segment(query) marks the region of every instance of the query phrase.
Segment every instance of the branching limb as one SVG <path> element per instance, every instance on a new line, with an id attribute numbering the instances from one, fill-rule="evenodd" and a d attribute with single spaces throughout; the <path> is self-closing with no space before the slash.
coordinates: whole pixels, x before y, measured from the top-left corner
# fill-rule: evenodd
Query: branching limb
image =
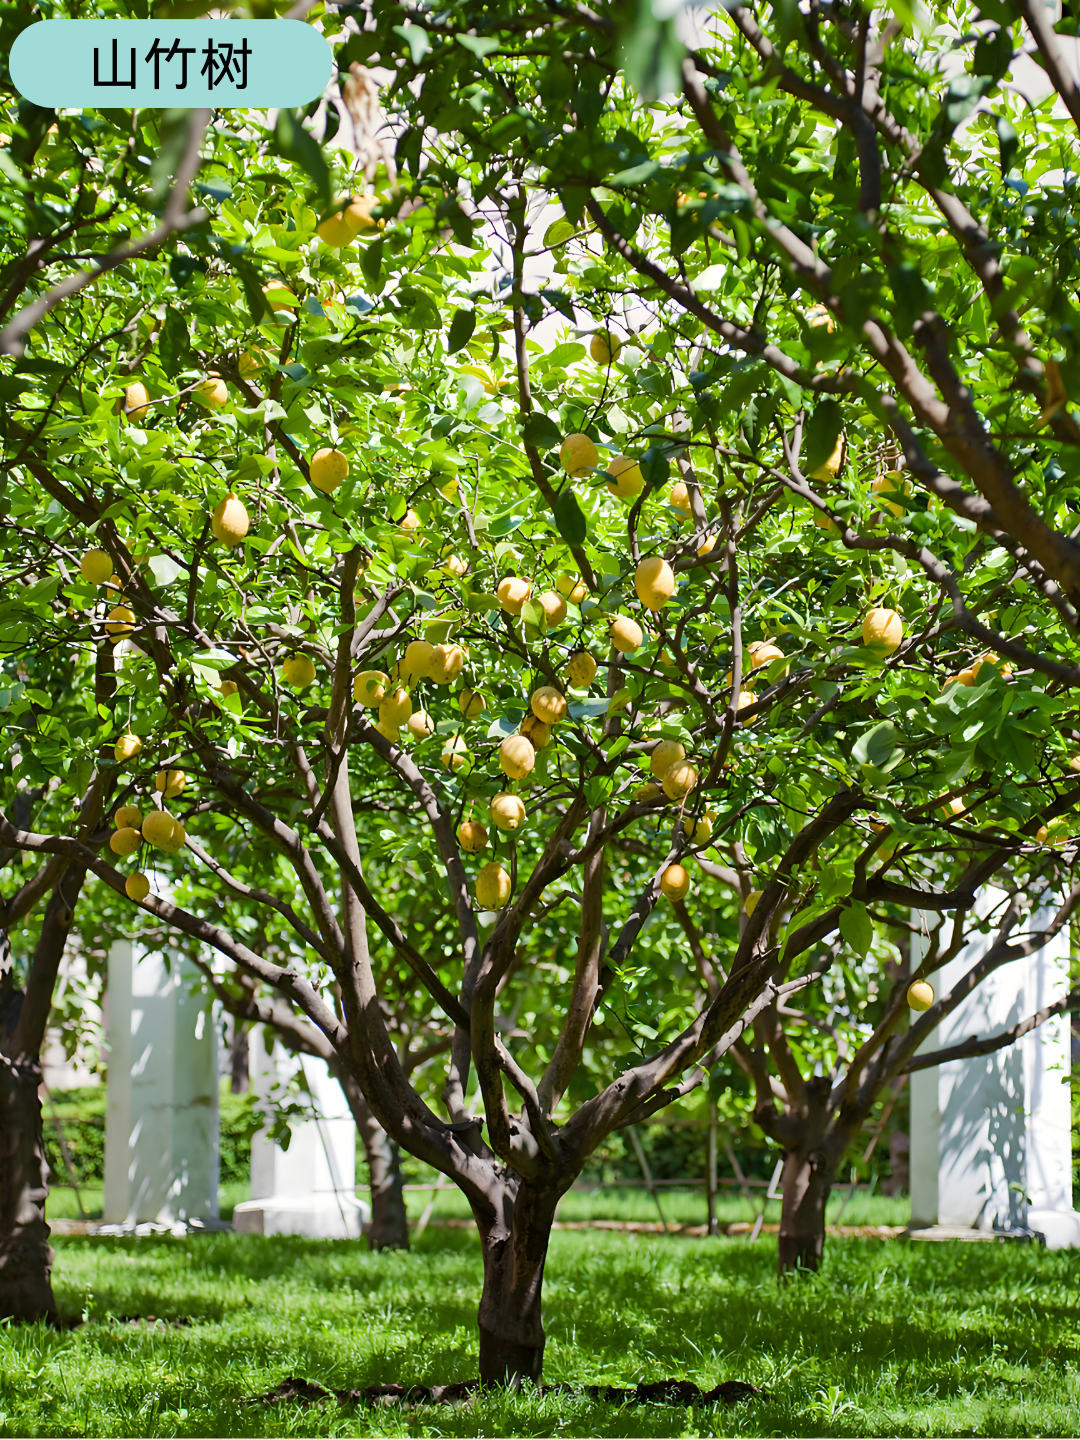
<path id="1" fill-rule="evenodd" d="M 0 332 L 0 354 L 23 356 L 25 349 L 25 336 L 52 310 L 63 301 L 103 275 L 162 244 L 172 234 L 182 232 L 205 221 L 206 213 L 201 207 L 186 212 L 188 192 L 199 166 L 202 141 L 211 117 L 210 110 L 191 111 L 188 143 L 178 168 L 160 223 L 150 232 L 137 241 L 122 245 L 100 258 L 94 269 L 77 271 L 17 313 Z"/>

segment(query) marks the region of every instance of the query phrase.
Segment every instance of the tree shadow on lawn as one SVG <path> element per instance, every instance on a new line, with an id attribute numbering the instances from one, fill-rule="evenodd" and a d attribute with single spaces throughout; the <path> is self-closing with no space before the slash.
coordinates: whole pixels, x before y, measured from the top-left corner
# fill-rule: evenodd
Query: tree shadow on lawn
<path id="1" fill-rule="evenodd" d="M 768 1387 L 770 1373 L 822 1366 L 865 1386 L 871 1372 L 917 1371 L 948 1390 L 972 1383 L 971 1364 L 1076 1363 L 1079 1351 L 1071 1319 L 1080 1303 L 1077 1280 L 1067 1256 L 1025 1246 L 830 1241 L 822 1274 L 778 1287 L 775 1277 L 775 1242 L 669 1240 L 583 1232 L 554 1235 L 545 1285 L 546 1382 L 626 1384 L 688 1375 L 706 1390 L 726 1378 L 745 1378 Z M 478 1242 L 469 1231 L 427 1232 L 411 1253 L 373 1254 L 357 1243 L 235 1235 L 106 1239 L 71 1237 L 59 1241 L 58 1290 L 65 1311 L 81 1311 L 89 1286 L 91 1319 L 137 1315 L 223 1324 L 257 1370 L 272 1352 L 285 1373 L 337 1388 L 384 1384 L 451 1384 L 475 1374 L 475 1320 L 481 1274 Z M 64 1257 L 70 1255 L 85 1278 L 81 1286 L 66 1287 Z"/>

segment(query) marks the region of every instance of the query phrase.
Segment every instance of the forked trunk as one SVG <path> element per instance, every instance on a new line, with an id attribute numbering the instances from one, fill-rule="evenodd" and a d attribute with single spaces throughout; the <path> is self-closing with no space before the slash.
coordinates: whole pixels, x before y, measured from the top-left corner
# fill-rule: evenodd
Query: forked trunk
<path id="1" fill-rule="evenodd" d="M 780 1276 L 800 1270 L 818 1271 L 824 1250 L 826 1208 L 832 1185 L 832 1170 L 824 1150 L 800 1147 L 787 1152 L 784 1159 L 782 1204 L 779 1240 L 778 1267 Z"/>
<path id="2" fill-rule="evenodd" d="M 475 1211 L 483 1252 L 484 1280 L 479 1312 L 479 1370 L 481 1385 L 519 1385 L 524 1380 L 540 1383 L 545 1339 L 542 1321 L 542 1287 L 544 1268 L 556 1206 L 561 1192 L 555 1189 L 535 1190 L 523 1184 L 514 1189 L 508 1188 L 497 1198 L 495 1216 Z"/>
<path id="3" fill-rule="evenodd" d="M 371 1116 L 371 1124 L 361 1133 L 369 1168 L 371 1201 L 371 1219 L 366 1232 L 371 1250 L 409 1249 L 409 1239 L 403 1176 L 398 1147 Z"/>
<path id="4" fill-rule="evenodd" d="M 44 1319 L 55 1322 L 58 1317 L 50 1281 L 53 1257 L 45 1215 L 45 1205 L 48 1192 L 42 1118 L 38 1089 L 42 1078 L 38 1060 L 17 1062 L 0 1053 L 0 1318 L 26 1322 Z"/>

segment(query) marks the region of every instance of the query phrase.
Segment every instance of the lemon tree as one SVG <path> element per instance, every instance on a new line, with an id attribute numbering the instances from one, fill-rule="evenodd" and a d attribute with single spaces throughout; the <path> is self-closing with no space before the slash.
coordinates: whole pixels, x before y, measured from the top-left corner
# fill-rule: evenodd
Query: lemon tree
<path id="1" fill-rule="evenodd" d="M 70 238 L 72 176 L 95 175 L 87 228 L 111 256 L 154 205 L 154 179 L 130 158 L 130 117 L 10 114 L 13 211 L 2 389 L 5 742 L 19 778 L 50 796 L 33 830 L 6 815 L 0 842 L 92 874 L 137 912 L 215 951 L 219 966 L 285 998 L 323 1036 L 389 1135 L 462 1188 L 483 1241 L 479 1371 L 486 1382 L 541 1375 L 543 1261 L 557 1203 L 603 1138 L 680 1100 L 744 1050 L 782 1055 L 793 996 L 824 994 L 837 963 L 866 955 L 877 919 L 968 910 L 992 875 L 1035 888 L 1061 884 L 1074 799 L 1068 534 L 1070 437 L 1014 441 L 906 411 L 908 391 L 883 392 L 877 334 L 907 311 L 883 292 L 881 251 L 904 244 L 878 193 L 851 188 L 845 124 L 782 72 L 731 18 L 681 75 L 687 103 L 641 106 L 675 43 L 608 14 L 549 17 L 526 42 L 478 6 L 461 30 L 381 11 L 374 30 L 334 34 L 343 80 L 309 119 L 162 122 L 145 143 L 187 157 L 194 191 L 172 186 L 170 233 L 67 288 L 26 247 L 31 226 Z M 1017 333 L 970 353 L 995 374 L 995 425 L 1072 424 L 1034 344 L 1015 386 Z M 849 1107 L 803 1211 L 790 1184 L 780 1263 L 814 1263 L 818 1221 L 855 1112 Z M 982 459 L 1011 445 L 1051 496 L 996 516 Z M 400 138 L 392 155 L 370 126 L 374 60 L 392 57 L 397 76 L 381 98 Z M 403 1061 L 400 1031 L 417 1017 L 442 1031 L 421 1073 Z M 936 222 L 945 313 L 976 304 L 952 282 L 954 232 Z M 897 339 L 922 381 L 962 400 L 931 345 L 927 377 Z M 886 1040 L 909 1014 L 903 983 L 880 1017 Z M 795 1065 L 783 1071 L 793 1111 L 816 1082 Z M 830 177 L 828 225 L 798 204 Z M 792 1137 L 793 1176 L 805 1178 L 818 1153 Z M 842 1084 L 820 1098 L 828 1125 L 846 1103 Z M 935 999 L 919 1024 L 930 1029 L 959 995 Z M 77 798 L 93 793 L 101 811 L 73 822 Z M 895 83 L 918 89 L 926 68 L 911 62 Z M 883 150 L 916 188 L 909 157 Z"/>

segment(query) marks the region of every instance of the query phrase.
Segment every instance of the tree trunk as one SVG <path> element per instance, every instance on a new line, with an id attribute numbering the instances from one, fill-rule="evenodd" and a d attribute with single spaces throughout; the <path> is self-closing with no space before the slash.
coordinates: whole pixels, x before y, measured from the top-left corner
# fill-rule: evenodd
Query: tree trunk
<path id="1" fill-rule="evenodd" d="M 250 1082 L 249 1027 L 238 1017 L 233 1016 L 229 1044 L 230 1082 L 230 1094 L 244 1094 L 248 1092 Z"/>
<path id="2" fill-rule="evenodd" d="M 51 1284 L 53 1256 L 44 1209 L 48 1192 L 41 1106 L 38 1091 L 42 1077 L 38 1060 L 17 1062 L 0 1053 L 0 1319 L 30 1322 L 41 1319 L 58 1320 Z"/>
<path id="3" fill-rule="evenodd" d="M 368 1111 L 371 1123 L 360 1130 L 369 1168 L 372 1215 L 366 1231 L 371 1250 L 409 1249 L 408 1223 L 404 1195 L 404 1183 L 398 1147 Z"/>
<path id="4" fill-rule="evenodd" d="M 523 1380 L 540 1382 L 545 1341 L 541 1309 L 543 1272 L 560 1189 L 534 1190 L 522 1183 L 507 1187 L 496 1201 L 494 1215 L 474 1209 L 482 1245 L 484 1275 L 479 1314 L 479 1370 L 481 1385 L 508 1384 L 517 1389 Z"/>
<path id="5" fill-rule="evenodd" d="M 801 1146 L 787 1152 L 784 1159 L 782 1204 L 779 1241 L 778 1264 L 780 1277 L 800 1269 L 814 1271 L 819 1269 L 824 1249 L 826 1208 L 832 1185 L 832 1169 L 819 1138 L 815 1135 L 816 1148 Z"/>
<path id="6" fill-rule="evenodd" d="M 372 1216 L 366 1232 L 371 1250 L 409 1249 L 407 1214 L 404 1197 L 404 1178 L 401 1170 L 399 1149 L 375 1117 L 354 1076 L 332 1059 L 331 1072 L 341 1085 L 357 1127 L 368 1164 L 372 1204 Z"/>

